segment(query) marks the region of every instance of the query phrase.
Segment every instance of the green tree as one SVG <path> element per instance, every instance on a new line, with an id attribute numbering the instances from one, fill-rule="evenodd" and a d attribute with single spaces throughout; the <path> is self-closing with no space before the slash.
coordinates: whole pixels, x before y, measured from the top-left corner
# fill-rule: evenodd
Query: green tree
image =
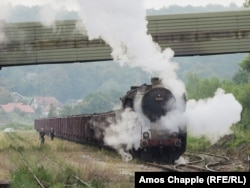
<path id="1" fill-rule="evenodd" d="M 249 73 L 245 70 L 241 69 L 236 73 L 235 74 L 232 79 L 235 84 L 240 84 L 247 83 L 249 79 Z"/>
<path id="2" fill-rule="evenodd" d="M 106 95 L 100 92 L 96 92 L 98 93 L 91 94 L 84 98 L 83 102 L 76 106 L 76 111 L 79 113 L 97 113 L 111 111 L 115 105 L 116 103 L 114 99 L 109 96 Z"/>
<path id="3" fill-rule="evenodd" d="M 35 118 L 40 118 L 42 115 L 42 108 L 40 106 L 36 109 L 35 110 Z"/>
<path id="4" fill-rule="evenodd" d="M 56 117 L 57 115 L 56 107 L 52 104 L 50 104 L 50 109 L 49 110 L 48 117 Z"/>
<path id="5" fill-rule="evenodd" d="M 243 108 L 243 110 L 241 114 L 241 122 L 239 123 L 239 127 L 242 127 L 243 130 L 250 130 L 250 102 L 249 98 L 250 94 L 250 82 L 246 82 L 248 83 L 243 83 L 238 85 L 232 84 L 230 85 L 232 86 L 227 85 L 223 85 L 223 87 L 226 86 L 228 92 L 232 93 L 242 106 Z"/>
<path id="6" fill-rule="evenodd" d="M 206 98 L 214 96 L 214 92 L 215 92 L 217 88 L 221 86 L 220 80 L 218 78 L 214 77 L 210 79 L 200 79 L 197 75 L 193 74 L 189 74 L 187 77 L 186 90 L 187 88 L 187 98 L 190 99 L 196 99 Z"/>
<path id="7" fill-rule="evenodd" d="M 14 101 L 14 100 L 10 92 L 4 88 L 2 87 L 0 87 L 0 104 L 6 104 Z"/>
<path id="8" fill-rule="evenodd" d="M 77 113 L 76 109 L 74 109 L 76 108 L 71 105 L 65 105 L 60 112 L 60 115 L 63 116 L 76 115 Z"/>
<path id="9" fill-rule="evenodd" d="M 243 109 L 241 115 L 241 121 L 238 123 L 237 124 L 238 129 L 240 129 L 244 131 L 246 130 L 250 130 L 250 102 L 249 98 L 250 92 L 250 82 L 235 84 L 235 81 L 223 81 L 222 86 L 223 89 L 229 93 L 232 93 L 236 99 L 242 106 Z"/>
<path id="10" fill-rule="evenodd" d="M 248 82 L 249 81 L 250 73 L 250 55 L 249 55 L 241 62 L 240 62 L 239 66 L 241 67 L 239 71 L 233 76 L 233 82 L 236 84 L 243 84 Z"/>
<path id="11" fill-rule="evenodd" d="M 246 56 L 246 58 L 240 63 L 240 67 L 244 70 L 246 70 L 249 74 L 250 72 L 250 55 Z"/>

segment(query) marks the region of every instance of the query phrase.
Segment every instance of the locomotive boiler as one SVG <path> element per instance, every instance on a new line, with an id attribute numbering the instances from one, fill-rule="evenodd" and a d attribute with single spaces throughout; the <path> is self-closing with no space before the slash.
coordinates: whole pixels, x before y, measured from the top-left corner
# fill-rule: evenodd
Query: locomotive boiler
<path id="1" fill-rule="evenodd" d="M 185 123 L 178 121 L 186 108 L 178 109 L 177 100 L 171 91 L 162 85 L 161 80 L 157 77 L 151 78 L 151 84 L 144 84 L 140 86 L 132 86 L 128 92 L 121 99 L 121 108 L 118 110 L 102 113 L 86 114 L 81 114 L 72 116 L 37 119 L 35 121 L 35 129 L 39 131 L 42 126 L 48 132 L 52 127 L 55 131 L 55 136 L 60 138 L 69 140 L 84 144 L 96 145 L 100 147 L 107 147 L 112 148 L 112 145 L 107 144 L 105 141 L 107 138 L 107 130 L 111 128 L 116 123 L 116 128 L 120 127 L 119 122 L 123 113 L 128 109 L 136 114 L 141 119 L 141 123 L 134 126 L 141 131 L 128 133 L 128 140 L 130 139 L 129 134 L 137 137 L 138 144 L 134 143 L 133 147 L 127 147 L 125 142 L 120 143 L 123 147 L 124 151 L 130 153 L 133 157 L 137 157 L 146 161 L 156 161 L 168 163 L 173 163 L 186 151 L 186 141 L 187 133 Z M 185 106 L 185 96 L 184 93 L 181 99 Z"/>

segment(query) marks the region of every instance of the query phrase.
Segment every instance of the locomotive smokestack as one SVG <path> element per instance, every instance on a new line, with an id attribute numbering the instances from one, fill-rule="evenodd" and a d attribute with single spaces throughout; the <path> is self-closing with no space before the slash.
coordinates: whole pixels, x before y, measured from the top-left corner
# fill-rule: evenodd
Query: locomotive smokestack
<path id="1" fill-rule="evenodd" d="M 161 84 L 161 80 L 157 77 L 152 77 L 151 79 L 151 83 L 153 87 Z"/>

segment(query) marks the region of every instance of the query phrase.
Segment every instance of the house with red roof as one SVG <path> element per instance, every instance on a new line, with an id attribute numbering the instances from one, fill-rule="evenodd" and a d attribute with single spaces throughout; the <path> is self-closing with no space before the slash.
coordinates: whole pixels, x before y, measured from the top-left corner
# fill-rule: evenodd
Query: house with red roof
<path id="1" fill-rule="evenodd" d="M 0 104 L 0 108 L 4 111 L 8 113 L 9 112 L 14 112 L 15 109 L 28 114 L 32 114 L 36 112 L 34 110 L 30 105 L 26 105 L 22 103 L 7 103 L 9 104 L 1 105 Z"/>

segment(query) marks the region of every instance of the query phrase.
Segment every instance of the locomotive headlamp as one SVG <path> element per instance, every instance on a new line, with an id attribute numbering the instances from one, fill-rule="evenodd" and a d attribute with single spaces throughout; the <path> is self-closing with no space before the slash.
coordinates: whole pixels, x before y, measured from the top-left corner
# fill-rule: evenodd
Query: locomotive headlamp
<path id="1" fill-rule="evenodd" d="M 146 139 L 150 138 L 149 137 L 149 133 L 148 132 L 144 132 L 143 134 L 143 138 Z"/>
<path id="2" fill-rule="evenodd" d="M 148 145 L 148 141 L 147 140 L 143 140 L 141 143 L 141 147 L 147 147 Z"/>
<path id="3" fill-rule="evenodd" d="M 177 138 L 178 137 L 178 133 L 177 132 L 173 132 L 172 134 L 172 138 Z"/>
<path id="4" fill-rule="evenodd" d="M 175 146 L 180 147 L 181 145 L 181 139 L 180 141 L 179 139 L 175 141 Z"/>

